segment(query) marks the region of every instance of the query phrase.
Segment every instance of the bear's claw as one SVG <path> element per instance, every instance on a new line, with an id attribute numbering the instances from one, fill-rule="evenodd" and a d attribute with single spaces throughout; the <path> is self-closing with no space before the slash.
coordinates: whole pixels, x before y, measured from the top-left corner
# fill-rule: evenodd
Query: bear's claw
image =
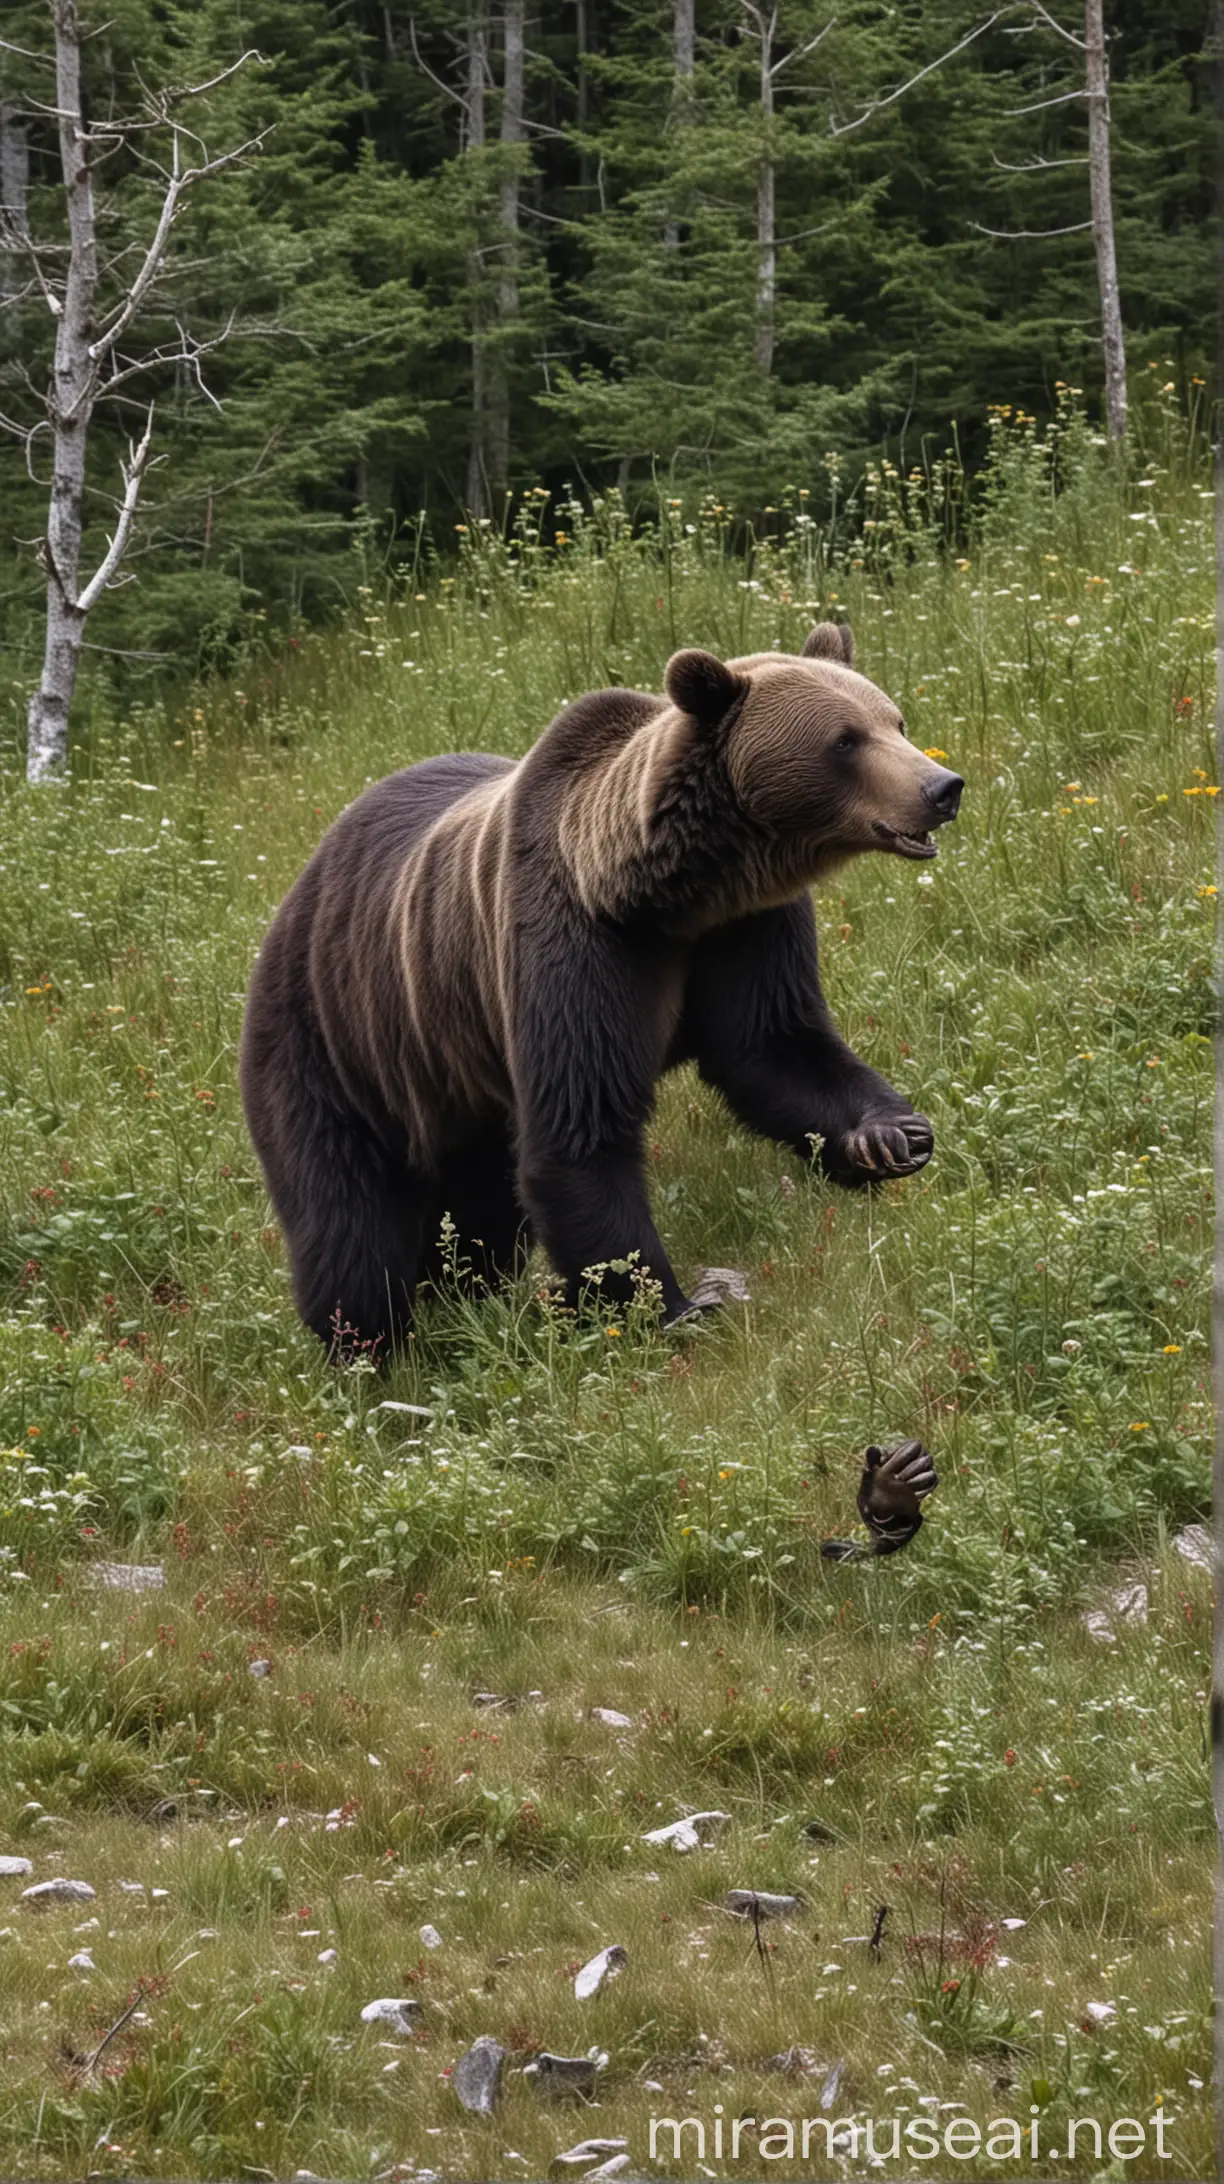
<path id="1" fill-rule="evenodd" d="M 864 1180 L 915 1173 L 930 1160 L 934 1147 L 932 1127 L 927 1117 L 917 1114 L 868 1118 L 842 1138 L 841 1147 L 843 1157 L 858 1177 Z"/>
<path id="2" fill-rule="evenodd" d="M 829 1560 L 849 1561 L 894 1553 L 908 1545 L 922 1525 L 921 1504 L 939 1483 L 930 1454 L 918 1440 L 909 1439 L 887 1449 L 872 1445 L 867 1449 L 857 1499 L 859 1514 L 873 1536 L 871 1547 L 863 1548 L 852 1541 L 832 1540 L 824 1542 L 821 1553 Z"/>

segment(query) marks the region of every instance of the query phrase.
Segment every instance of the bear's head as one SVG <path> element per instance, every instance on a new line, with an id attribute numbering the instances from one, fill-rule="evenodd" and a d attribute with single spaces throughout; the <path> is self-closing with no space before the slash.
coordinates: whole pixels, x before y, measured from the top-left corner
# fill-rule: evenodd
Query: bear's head
<path id="1" fill-rule="evenodd" d="M 708 652 L 688 649 L 673 656 L 666 670 L 667 695 L 692 724 L 695 742 L 720 758 L 743 812 L 780 846 L 787 877 L 815 876 L 848 855 L 874 849 L 924 861 L 938 854 L 933 831 L 956 817 L 964 781 L 908 742 L 901 713 L 889 696 L 853 668 L 853 641 L 848 624 L 824 623 L 812 630 L 800 655 L 762 653 L 724 663 Z"/>

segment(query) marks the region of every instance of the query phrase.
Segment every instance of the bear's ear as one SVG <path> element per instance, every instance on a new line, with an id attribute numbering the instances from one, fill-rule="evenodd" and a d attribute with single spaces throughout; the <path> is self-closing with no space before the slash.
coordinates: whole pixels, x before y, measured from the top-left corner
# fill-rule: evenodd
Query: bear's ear
<path id="1" fill-rule="evenodd" d="M 712 728 L 719 725 L 747 688 L 745 681 L 709 652 L 697 649 L 685 649 L 672 656 L 665 671 L 665 688 L 673 703 L 704 727 Z"/>
<path id="2" fill-rule="evenodd" d="M 801 656 L 805 658 L 825 658 L 850 667 L 854 665 L 854 640 L 849 622 L 832 623 L 824 622 L 813 627 L 802 647 Z"/>

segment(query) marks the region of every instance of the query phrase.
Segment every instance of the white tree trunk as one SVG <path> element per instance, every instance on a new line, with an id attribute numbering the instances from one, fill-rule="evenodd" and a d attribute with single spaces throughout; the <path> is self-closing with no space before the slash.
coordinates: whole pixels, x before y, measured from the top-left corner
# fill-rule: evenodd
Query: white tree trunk
<path id="1" fill-rule="evenodd" d="M 0 97 L 0 303 L 17 294 L 24 284 L 22 261 L 25 255 L 22 243 L 27 227 L 29 168 L 28 138 L 25 122 L 15 102 Z"/>
<path id="2" fill-rule="evenodd" d="M 483 259 L 479 250 L 474 251 L 468 264 L 471 289 L 471 422 L 467 482 L 467 508 L 478 521 L 489 513 L 485 442 L 487 427 L 487 362 Z M 465 149 L 482 153 L 486 143 L 487 23 L 483 15 L 472 15 L 468 24 Z"/>
<path id="3" fill-rule="evenodd" d="M 773 41 L 776 24 L 776 12 L 760 19 L 760 90 L 763 149 L 758 172 L 757 211 L 758 265 L 754 354 L 757 367 L 764 375 L 771 373 L 775 341 L 776 303 L 776 172 L 772 136 L 775 105 L 774 94 Z"/>
<path id="4" fill-rule="evenodd" d="M 673 49 L 674 81 L 670 120 L 672 125 L 682 124 L 690 118 L 693 79 L 695 72 L 695 0 L 674 0 L 673 27 Z M 664 240 L 667 250 L 676 250 L 679 246 L 679 219 L 672 213 L 665 222 Z"/>
<path id="5" fill-rule="evenodd" d="M 1110 116 L 1108 94 L 1108 74 L 1102 0 L 1085 0 L 1085 36 L 1087 63 L 1089 162 L 1092 225 L 1100 298 L 1108 438 L 1115 442 L 1124 441 L 1127 425 L 1127 391 L 1125 351 L 1116 265 L 1110 162 Z"/>
<path id="6" fill-rule="evenodd" d="M 82 120 L 80 81 L 80 31 L 74 0 L 55 0 L 56 88 L 60 157 L 69 232 L 69 256 L 62 306 L 57 319 L 55 351 L 47 408 L 53 443 L 52 482 L 43 556 L 47 574 L 47 623 L 43 672 L 28 709 L 27 774 L 34 783 L 63 772 L 67 765 L 69 716 L 79 664 L 84 618 L 76 601 L 84 514 L 86 442 L 94 388 L 93 363 L 89 353 L 98 276 L 92 179 Z"/>
<path id="7" fill-rule="evenodd" d="M 510 402 L 509 379 L 510 343 L 519 312 L 519 279 L 520 176 L 517 161 L 512 155 L 505 160 L 499 190 L 500 230 L 500 259 L 498 283 L 498 350 L 490 407 L 489 462 L 490 481 L 496 494 L 503 495 L 508 484 L 510 461 Z M 506 0 L 503 17 L 504 67 L 499 141 L 508 150 L 524 141 L 524 113 L 525 0 Z"/>

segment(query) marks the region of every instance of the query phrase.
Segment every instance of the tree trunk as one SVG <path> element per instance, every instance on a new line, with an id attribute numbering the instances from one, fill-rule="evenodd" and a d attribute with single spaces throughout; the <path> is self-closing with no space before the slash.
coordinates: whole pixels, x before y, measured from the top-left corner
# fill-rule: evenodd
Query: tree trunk
<path id="1" fill-rule="evenodd" d="M 757 368 L 765 375 L 771 373 L 775 341 L 776 299 L 776 176 L 773 141 L 774 83 L 772 48 L 777 15 L 760 18 L 760 90 L 763 149 L 758 172 L 757 211 L 758 266 L 754 355 Z"/>
<path id="2" fill-rule="evenodd" d="M 25 123 L 15 102 L 0 98 L 0 303 L 17 294 L 25 284 L 21 264 L 24 255 L 21 245 L 27 226 L 29 167 L 28 139 Z"/>
<path id="3" fill-rule="evenodd" d="M 490 514 L 485 445 L 487 426 L 487 362 L 483 258 L 478 248 L 468 261 L 471 293 L 471 424 L 467 481 L 467 508 L 478 521 Z M 487 23 L 482 15 L 470 18 L 468 29 L 468 58 L 465 151 L 483 152 L 486 142 Z"/>
<path id="4" fill-rule="evenodd" d="M 693 78 L 695 73 L 695 0 L 674 0 L 673 39 L 674 80 L 670 120 L 673 126 L 684 123 L 690 116 Z M 673 251 L 679 248 L 679 219 L 672 213 L 664 225 L 664 241 L 667 249 Z"/>
<path id="5" fill-rule="evenodd" d="M 496 496 L 503 496 L 508 485 L 510 462 L 510 345 L 519 311 L 518 263 L 520 207 L 520 174 L 512 148 L 523 142 L 524 91 L 525 0 L 506 0 L 504 11 L 504 64 L 500 140 L 507 154 L 500 181 L 500 263 L 497 294 L 498 345 L 490 404 L 489 455 L 490 481 Z"/>
<path id="6" fill-rule="evenodd" d="M 47 575 L 47 628 L 42 676 L 28 709 L 27 774 L 34 783 L 62 773 L 67 765 L 69 716 L 79 664 L 84 618 L 77 604 L 84 508 L 86 443 L 94 390 L 93 364 L 89 352 L 98 275 L 92 182 L 83 127 L 80 84 L 80 31 L 74 0 L 55 0 L 56 88 L 60 154 L 69 229 L 69 254 L 62 309 L 57 320 L 53 373 L 46 406 L 53 437 L 53 474 L 43 557 Z"/>
<path id="7" fill-rule="evenodd" d="M 1085 30 L 1087 73 L 1089 158 L 1092 226 L 1100 297 L 1105 380 L 1107 433 L 1111 441 L 1119 443 L 1125 439 L 1127 423 L 1126 363 L 1116 264 L 1110 162 L 1110 117 L 1108 95 L 1108 74 L 1102 0 L 1085 0 Z"/>

